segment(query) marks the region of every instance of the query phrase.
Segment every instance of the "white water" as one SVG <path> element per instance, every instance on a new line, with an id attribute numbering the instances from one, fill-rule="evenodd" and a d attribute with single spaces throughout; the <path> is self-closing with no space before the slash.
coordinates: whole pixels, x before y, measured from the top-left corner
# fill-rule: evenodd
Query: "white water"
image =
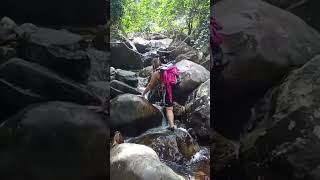
<path id="1" fill-rule="evenodd" d="M 190 164 L 198 162 L 204 160 L 209 160 L 209 156 L 208 158 L 209 153 L 210 153 L 208 149 L 204 147 L 203 147 L 199 150 L 201 151 L 199 151 L 194 155 L 193 156 L 189 162 Z"/>
<path id="2" fill-rule="evenodd" d="M 167 128 L 168 124 L 165 116 L 163 112 L 164 111 L 164 107 L 157 104 L 153 104 L 153 106 L 155 106 L 158 110 L 159 108 L 160 113 L 161 111 L 162 117 L 162 122 L 161 127 L 165 128 L 166 126 Z"/>

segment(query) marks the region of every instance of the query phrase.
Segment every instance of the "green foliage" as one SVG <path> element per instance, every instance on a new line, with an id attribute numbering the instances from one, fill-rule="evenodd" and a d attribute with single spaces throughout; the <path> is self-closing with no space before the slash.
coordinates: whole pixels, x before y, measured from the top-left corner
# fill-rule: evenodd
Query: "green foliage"
<path id="1" fill-rule="evenodd" d="M 124 11 L 124 7 L 122 3 L 122 0 L 111 0 L 110 3 L 110 13 L 111 17 L 110 18 L 113 24 L 119 24 L 119 22 L 121 18 L 123 15 Z"/>
<path id="2" fill-rule="evenodd" d="M 114 20 L 113 25 L 115 25 L 125 33 L 138 32 L 159 32 L 172 34 L 174 32 L 178 32 L 186 35 L 195 40 L 195 45 L 199 46 L 204 43 L 203 41 L 208 38 L 209 19 L 210 9 L 210 0 L 111 0 L 111 15 Z"/>

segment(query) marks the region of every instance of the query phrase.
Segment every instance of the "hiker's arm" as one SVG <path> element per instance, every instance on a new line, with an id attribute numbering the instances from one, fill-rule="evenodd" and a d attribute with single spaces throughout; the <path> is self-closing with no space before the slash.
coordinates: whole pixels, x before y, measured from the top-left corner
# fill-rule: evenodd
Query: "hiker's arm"
<path id="1" fill-rule="evenodd" d="M 157 72 L 154 72 L 151 77 L 151 79 L 147 86 L 142 95 L 143 96 L 148 92 L 155 87 L 160 76 L 161 75 Z"/>

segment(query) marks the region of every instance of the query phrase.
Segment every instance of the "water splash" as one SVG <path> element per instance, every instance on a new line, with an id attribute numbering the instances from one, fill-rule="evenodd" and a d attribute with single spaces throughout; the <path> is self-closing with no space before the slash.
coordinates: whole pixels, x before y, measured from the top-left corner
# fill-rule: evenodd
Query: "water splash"
<path id="1" fill-rule="evenodd" d="M 164 114 L 164 107 L 159 105 L 161 104 L 158 102 L 152 105 L 155 106 L 158 110 L 159 108 L 160 113 L 161 111 L 162 117 L 162 122 L 161 126 L 162 128 L 166 128 L 168 125 L 166 118 Z"/>

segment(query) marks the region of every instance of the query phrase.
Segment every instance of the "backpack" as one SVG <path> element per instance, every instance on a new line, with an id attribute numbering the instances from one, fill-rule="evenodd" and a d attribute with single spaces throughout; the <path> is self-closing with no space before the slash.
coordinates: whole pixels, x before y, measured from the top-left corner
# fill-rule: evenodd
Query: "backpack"
<path id="1" fill-rule="evenodd" d="M 177 84 L 180 83 L 180 73 L 179 69 L 175 66 L 173 62 L 170 62 L 166 64 L 161 66 L 158 68 L 160 71 L 160 78 L 162 82 L 163 86 L 162 87 L 163 93 L 168 92 L 168 96 L 171 103 L 173 101 L 172 86 Z"/>

